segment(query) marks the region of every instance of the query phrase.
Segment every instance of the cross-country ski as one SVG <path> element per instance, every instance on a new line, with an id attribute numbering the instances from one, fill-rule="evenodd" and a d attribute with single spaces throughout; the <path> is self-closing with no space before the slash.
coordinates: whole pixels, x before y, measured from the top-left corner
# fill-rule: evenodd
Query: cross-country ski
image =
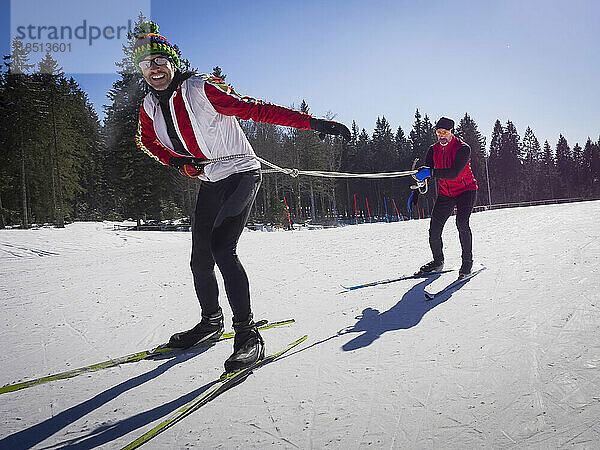
<path id="1" fill-rule="evenodd" d="M 487 268 L 485 266 L 466 275 L 460 277 L 446 286 L 442 289 L 434 293 L 429 292 L 425 290 L 424 294 L 427 300 L 432 300 L 446 293 L 452 292 L 453 290 L 457 289 L 466 283 L 475 276 Z"/>
<path id="2" fill-rule="evenodd" d="M 396 278 L 392 278 L 375 281 L 357 285 L 351 286 L 341 286 L 346 290 L 353 290 L 379 285 L 392 283 L 400 281 L 413 279 L 424 278 L 449 272 L 452 270 L 443 270 L 441 271 L 425 273 L 417 273 L 410 275 L 404 275 Z"/>
<path id="3" fill-rule="evenodd" d="M 137 448 L 143 444 L 169 428 L 224 392 L 247 378 L 251 373 L 259 368 L 276 360 L 306 340 L 308 336 L 304 336 L 275 353 L 269 355 L 252 364 L 252 365 L 239 371 L 231 373 L 224 373 L 211 387 L 150 430 L 124 447 L 123 450 L 129 450 Z"/>
<path id="4" fill-rule="evenodd" d="M 197 348 L 213 344 L 220 341 L 231 339 L 235 336 L 235 332 L 229 332 L 221 335 L 219 338 L 204 342 L 196 346 L 185 349 L 176 349 L 163 345 L 157 347 L 151 350 L 147 350 L 97 363 L 83 367 L 17 383 L 7 385 L 0 387 L 0 394 L 11 392 L 45 383 L 58 380 L 70 378 L 83 374 L 117 366 L 123 364 L 135 362 L 160 356 L 169 356 L 186 352 L 192 352 Z M 264 330 L 293 323 L 294 319 L 275 322 L 269 322 L 265 320 L 257 322 L 259 329 Z"/>

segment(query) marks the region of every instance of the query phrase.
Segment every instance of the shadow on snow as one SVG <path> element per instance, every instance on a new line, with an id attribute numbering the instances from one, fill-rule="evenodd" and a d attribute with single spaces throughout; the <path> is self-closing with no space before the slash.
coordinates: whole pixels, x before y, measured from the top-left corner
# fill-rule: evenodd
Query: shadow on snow
<path id="1" fill-rule="evenodd" d="M 409 329 L 417 325 L 427 312 L 448 300 L 456 291 L 464 286 L 466 282 L 432 300 L 425 300 L 424 288 L 442 275 L 438 275 L 426 279 L 412 287 L 396 304 L 387 311 L 381 312 L 374 308 L 365 308 L 354 326 L 341 330 L 337 334 L 283 357 L 288 357 L 338 337 L 351 333 L 363 333 L 342 345 L 342 350 L 349 351 L 367 347 L 386 332 Z M 49 419 L 0 440 L 0 448 L 28 448 L 38 444 L 52 435 L 127 391 L 155 378 L 175 365 L 186 361 L 202 353 L 211 347 L 207 347 L 201 351 L 176 356 L 151 371 L 133 378 L 105 391 L 86 401 L 68 409 Z M 214 385 L 213 381 L 168 403 L 112 424 L 96 428 L 87 435 L 43 448 L 93 448 L 113 441 L 133 431 L 164 417 L 187 403 Z"/>
<path id="2" fill-rule="evenodd" d="M 357 316 L 358 322 L 353 326 L 340 330 L 335 334 L 285 356 L 281 359 L 286 358 L 318 346 L 333 339 L 338 338 L 350 333 L 363 333 L 341 346 L 343 351 L 351 351 L 366 347 L 372 343 L 386 332 L 409 329 L 417 325 L 427 312 L 448 300 L 452 294 L 467 284 L 469 280 L 431 300 L 427 300 L 424 293 L 426 287 L 442 275 L 438 274 L 425 279 L 414 286 L 404 294 L 400 301 L 387 311 L 381 312 L 374 308 L 365 308 L 361 315 Z"/>
<path id="3" fill-rule="evenodd" d="M 425 287 L 442 275 L 437 275 L 425 279 L 408 290 L 399 301 L 387 311 L 381 312 L 374 308 L 365 308 L 360 316 L 357 316 L 358 322 L 353 326 L 340 331 L 339 335 L 350 333 L 363 333 L 341 346 L 344 351 L 350 351 L 369 346 L 385 332 L 409 329 L 417 325 L 427 312 L 448 300 L 456 291 L 464 286 L 466 282 L 432 300 L 427 300 L 424 295 Z"/>
<path id="4" fill-rule="evenodd" d="M 42 422 L 8 436 L 0 440 L 0 448 L 29 448 L 40 443 L 49 437 L 124 393 L 141 385 L 159 376 L 175 365 L 182 363 L 203 353 L 212 346 L 208 346 L 199 351 L 192 353 L 179 354 L 150 371 L 130 379 L 101 393 Z M 161 418 L 184 405 L 216 383 L 213 381 L 189 393 L 163 405 L 136 415 L 115 423 L 99 427 L 92 431 L 88 435 L 59 443 L 43 448 L 93 448 L 108 443 L 152 422 Z"/>

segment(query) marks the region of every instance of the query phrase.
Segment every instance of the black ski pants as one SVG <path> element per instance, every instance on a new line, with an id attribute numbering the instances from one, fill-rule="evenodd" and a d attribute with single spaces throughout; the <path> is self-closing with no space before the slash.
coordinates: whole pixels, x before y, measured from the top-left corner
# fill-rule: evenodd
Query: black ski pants
<path id="1" fill-rule="evenodd" d="M 219 293 L 214 268 L 216 262 L 223 279 L 228 300 L 233 313 L 233 322 L 241 322 L 247 320 L 251 313 L 248 277 L 237 255 L 237 243 L 247 221 L 254 201 L 261 183 L 261 174 L 258 169 L 234 174 L 217 182 L 202 181 L 199 191 L 192 226 L 192 248 L 191 265 L 195 288 L 203 316 L 209 316 L 219 310 Z"/>
<path id="2" fill-rule="evenodd" d="M 457 208 L 456 221 L 456 225 L 458 230 L 462 251 L 462 259 L 463 263 L 471 263 L 473 259 L 472 250 L 472 235 L 469 223 L 470 216 L 475 203 L 477 190 L 469 190 L 455 197 L 450 197 L 439 194 L 434 205 L 431 217 L 429 232 L 429 241 L 434 261 L 444 261 L 443 248 L 442 233 L 445 223 L 451 215 L 455 207 Z"/>

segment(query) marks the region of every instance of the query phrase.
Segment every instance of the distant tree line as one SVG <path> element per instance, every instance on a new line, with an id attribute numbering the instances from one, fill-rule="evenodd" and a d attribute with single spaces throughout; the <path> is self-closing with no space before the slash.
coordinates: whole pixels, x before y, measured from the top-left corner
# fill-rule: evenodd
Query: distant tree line
<path id="1" fill-rule="evenodd" d="M 52 222 L 61 228 L 64 223 L 78 218 L 99 219 L 103 217 L 102 212 L 98 207 L 105 192 L 105 181 L 102 170 L 102 160 L 104 149 L 101 139 L 101 127 L 97 116 L 86 94 L 72 78 L 66 78 L 57 63 L 48 54 L 35 68 L 29 62 L 28 54 L 19 41 L 14 41 L 11 56 L 5 56 L 5 70 L 0 73 L 0 187 L 0 226 L 19 224 L 25 228 L 36 222 Z"/>
<path id="2" fill-rule="evenodd" d="M 104 123 L 100 122 L 86 94 L 72 78 L 67 78 L 49 54 L 35 68 L 30 64 L 27 51 L 15 40 L 10 56 L 5 56 L 5 67 L 0 76 L 0 150 L 2 162 L 0 170 L 0 227 L 19 225 L 26 228 L 33 223 L 53 223 L 60 227 L 72 220 L 162 220 L 191 216 L 199 181 L 185 177 L 148 157 L 136 147 L 133 138 L 137 130 L 139 107 L 148 90 L 146 84 L 131 64 L 130 47 L 124 49 L 123 59 L 118 64 L 120 77 L 109 91 Z M 546 141 L 541 145 L 531 129 L 527 128 L 522 139 L 511 120 L 504 125 L 496 121 L 489 146 L 472 118 L 466 113 L 457 124 L 455 134 L 471 146 L 471 164 L 479 185 L 478 205 L 494 204 L 571 197 L 600 199 L 600 139 L 571 148 L 562 134 L 554 148 Z M 351 123 L 352 138 L 349 143 L 329 136 L 322 140 L 313 132 L 245 121 L 241 123 L 257 155 L 281 167 L 325 171 L 372 173 L 409 170 L 416 158 L 421 166 L 428 148 L 436 140 L 432 120 L 417 109 L 411 130 L 407 133 L 399 126 L 395 131 L 383 115 L 377 118 L 372 134 Z M 347 221 L 407 217 L 406 204 L 413 183 L 410 177 L 386 179 L 356 178 L 335 179 L 266 173 L 250 221 L 279 224 L 310 222 L 324 224 Z M 426 195 L 422 195 L 413 217 L 427 215 L 435 200 L 436 190 L 433 186 Z M 310 113 L 309 105 L 302 101 L 298 109 Z M 215 67 L 212 74 L 226 78 L 219 67 Z"/>

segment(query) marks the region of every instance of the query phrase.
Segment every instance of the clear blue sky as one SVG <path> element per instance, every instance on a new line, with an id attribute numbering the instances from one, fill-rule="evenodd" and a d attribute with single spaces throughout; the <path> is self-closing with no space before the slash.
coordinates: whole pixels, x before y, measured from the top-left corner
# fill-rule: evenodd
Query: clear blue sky
<path id="1" fill-rule="evenodd" d="M 151 18 L 159 23 L 161 33 L 181 48 L 184 57 L 205 73 L 218 64 L 239 92 L 285 106 L 298 105 L 305 99 L 316 117 L 332 112 L 336 119 L 350 126 L 353 120 L 372 134 L 377 116 L 385 116 L 395 131 L 400 125 L 408 134 L 417 108 L 434 122 L 442 114 L 459 120 L 467 111 L 489 141 L 495 120 L 512 120 L 522 138 L 527 126 L 531 127 L 542 145 L 545 139 L 554 147 L 561 132 L 572 147 L 578 141 L 582 146 L 589 136 L 598 141 L 600 130 L 600 35 L 595 29 L 600 21 L 600 3 L 596 0 L 507 0 L 496 2 L 470 0 L 417 2 L 397 0 L 261 1 L 153 0 Z M 88 93 L 101 116 L 106 93 L 116 78 L 110 75 L 74 74 L 75 78 Z M 0 0 L 1 20 L 0 50 L 6 55 L 9 50 L 9 0 Z"/>

